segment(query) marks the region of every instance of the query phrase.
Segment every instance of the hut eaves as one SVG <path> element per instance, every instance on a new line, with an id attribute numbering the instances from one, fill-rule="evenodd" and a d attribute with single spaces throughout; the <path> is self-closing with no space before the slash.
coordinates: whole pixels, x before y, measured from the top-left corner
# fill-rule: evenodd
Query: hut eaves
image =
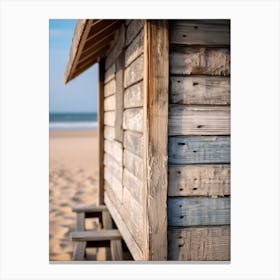
<path id="1" fill-rule="evenodd" d="M 75 28 L 70 51 L 68 59 L 67 67 L 65 71 L 64 78 L 65 83 L 67 83 L 73 79 L 86 70 L 94 64 L 99 61 L 100 58 L 104 56 L 106 52 L 109 48 L 112 41 L 114 37 L 114 32 L 118 29 L 121 24 L 122 20 L 100 20 L 82 19 L 77 21 Z"/>

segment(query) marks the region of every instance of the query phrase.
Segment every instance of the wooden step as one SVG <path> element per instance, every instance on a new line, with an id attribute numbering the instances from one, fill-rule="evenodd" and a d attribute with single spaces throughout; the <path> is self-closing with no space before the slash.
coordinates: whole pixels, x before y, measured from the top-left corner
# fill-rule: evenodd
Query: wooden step
<path id="1" fill-rule="evenodd" d="M 108 211 L 108 209 L 106 205 L 80 205 L 75 207 L 71 210 L 74 212 L 81 213 L 79 212 L 92 213 L 99 213 L 104 211 Z"/>
<path id="2" fill-rule="evenodd" d="M 123 238 L 118 230 L 96 230 L 94 231 L 79 231 L 73 232 L 71 233 L 71 237 L 73 241 L 97 241 L 116 240 L 120 240 Z"/>

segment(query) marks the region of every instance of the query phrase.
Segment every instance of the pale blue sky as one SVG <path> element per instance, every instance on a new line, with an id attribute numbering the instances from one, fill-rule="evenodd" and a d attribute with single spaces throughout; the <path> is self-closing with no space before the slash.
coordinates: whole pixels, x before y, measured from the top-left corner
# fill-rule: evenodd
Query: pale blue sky
<path id="1" fill-rule="evenodd" d="M 64 72 L 66 68 L 67 62 L 72 40 L 73 31 L 75 26 L 76 20 L 62 19 L 63 20 L 51 19 L 49 22 L 49 76 L 50 102 L 49 108 L 50 112 L 97 112 L 97 90 L 98 68 L 96 64 L 65 85 L 64 82 Z"/>

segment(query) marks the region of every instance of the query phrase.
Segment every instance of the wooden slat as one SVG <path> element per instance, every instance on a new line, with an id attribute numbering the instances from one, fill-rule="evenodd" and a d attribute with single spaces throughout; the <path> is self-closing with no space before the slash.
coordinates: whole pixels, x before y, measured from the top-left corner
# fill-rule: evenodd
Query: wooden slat
<path id="1" fill-rule="evenodd" d="M 77 212 L 76 217 L 76 230 L 80 231 L 85 230 L 85 212 Z"/>
<path id="2" fill-rule="evenodd" d="M 104 113 L 104 124 L 109 126 L 114 127 L 115 123 L 116 114 L 115 111 L 108 111 Z"/>
<path id="3" fill-rule="evenodd" d="M 122 154 L 123 152 L 121 144 L 115 141 L 110 141 L 105 139 L 104 144 L 104 149 L 106 153 L 107 153 L 115 159 L 118 163 L 122 164 Z"/>
<path id="4" fill-rule="evenodd" d="M 121 234 L 120 234 L 119 230 L 114 230 L 110 229 L 112 230 L 107 230 L 81 231 L 72 232 L 71 235 L 72 240 L 75 241 L 98 241 L 113 240 L 117 240 L 122 238 Z"/>
<path id="5" fill-rule="evenodd" d="M 123 178 L 123 187 L 128 189 L 133 197 L 136 199 L 141 203 L 143 203 L 143 195 L 144 187 L 143 182 L 125 168 L 124 167 Z"/>
<path id="6" fill-rule="evenodd" d="M 106 206 L 107 205 L 79 205 L 75 207 L 71 210 L 74 212 L 96 213 L 106 211 L 108 210 Z"/>
<path id="7" fill-rule="evenodd" d="M 168 226 L 186 226 L 209 225 L 225 225 L 230 224 L 230 198 L 228 197 L 217 198 L 197 197 L 169 197 L 168 202 Z"/>
<path id="8" fill-rule="evenodd" d="M 139 179 L 142 180 L 143 178 L 143 162 L 142 158 L 141 158 L 133 153 L 132 153 L 125 149 L 124 152 L 124 166 L 135 176 Z"/>
<path id="9" fill-rule="evenodd" d="M 116 161 L 113 157 L 106 153 L 104 155 L 104 165 L 108 168 L 109 172 L 111 172 L 114 177 L 120 181 L 118 182 L 122 182 L 122 165 Z"/>
<path id="10" fill-rule="evenodd" d="M 227 77 L 210 77 L 206 76 L 202 77 L 190 76 L 187 77 L 183 76 L 171 76 L 170 79 L 171 86 L 170 97 L 170 103 L 192 105 L 190 104 L 211 105 L 230 105 L 230 79 Z"/>
<path id="11" fill-rule="evenodd" d="M 198 106 L 194 105 L 190 106 L 186 105 L 170 105 L 169 108 L 168 133 L 170 136 L 175 135 L 230 135 L 230 106 L 204 106 L 202 105 Z"/>
<path id="12" fill-rule="evenodd" d="M 104 99 L 104 111 L 111 111 L 116 109 L 116 95 L 114 95 L 116 94 L 112 95 Z"/>
<path id="13" fill-rule="evenodd" d="M 125 55 L 125 67 L 126 67 L 139 56 L 143 53 L 143 40 L 144 38 L 143 33 L 144 35 L 143 28 L 142 30 L 133 41 L 126 50 Z"/>
<path id="14" fill-rule="evenodd" d="M 143 132 L 143 109 L 141 108 L 134 108 L 132 109 L 128 109 L 124 110 L 123 115 L 123 128 L 127 130 L 130 130 L 138 132 Z"/>
<path id="15" fill-rule="evenodd" d="M 129 151 L 141 157 L 143 156 L 143 134 L 138 133 L 130 131 L 125 131 L 124 134 L 124 148 Z"/>
<path id="16" fill-rule="evenodd" d="M 142 54 L 140 57 L 139 57 L 128 66 L 125 70 L 124 83 L 124 87 L 126 88 L 131 85 L 143 79 L 144 63 L 144 58 Z"/>
<path id="17" fill-rule="evenodd" d="M 86 248 L 86 242 L 84 241 L 80 241 L 78 242 L 74 242 L 73 256 L 72 259 L 74 261 L 83 261 L 84 259 Z"/>
<path id="18" fill-rule="evenodd" d="M 113 79 L 111 80 L 107 83 L 105 84 L 104 89 L 104 97 L 107 97 L 111 95 L 116 93 L 116 81 L 117 80 Z"/>
<path id="19" fill-rule="evenodd" d="M 113 191 L 115 196 L 121 201 L 122 201 L 123 195 L 123 191 L 122 182 L 117 179 L 112 173 L 110 169 L 107 167 L 105 167 L 104 170 L 104 178 L 106 181 L 110 186 Z"/>
<path id="20" fill-rule="evenodd" d="M 126 46 L 128 46 L 135 37 L 140 31 L 143 28 L 144 24 L 144 20 L 133 20 L 128 24 L 126 32 Z"/>
<path id="21" fill-rule="evenodd" d="M 225 48 L 194 48 L 187 47 L 183 48 L 177 48 L 173 50 L 170 54 L 170 74 L 195 74 L 199 75 L 203 74 L 210 75 L 226 76 L 230 75 L 230 54 L 229 49 Z"/>
<path id="22" fill-rule="evenodd" d="M 172 229 L 172 227 L 168 232 L 168 239 L 169 243 L 168 250 L 168 259 L 176 261 L 230 261 L 230 226 L 211 226 L 207 227 Z"/>
<path id="23" fill-rule="evenodd" d="M 146 203 L 144 211 L 146 219 L 145 224 L 146 228 L 145 232 L 147 241 L 145 253 L 148 260 L 167 260 L 167 211 L 166 207 L 167 191 L 167 170 L 168 144 L 168 104 L 169 70 L 169 60 L 168 21 L 164 20 L 146 20 L 144 30 L 144 61 L 145 65 L 144 88 L 144 161 L 145 194 L 144 199 Z"/>
<path id="24" fill-rule="evenodd" d="M 218 163 L 230 163 L 230 137 L 226 136 L 177 136 L 175 137 L 169 137 L 169 150 L 168 154 L 169 158 L 169 164 L 179 164 Z"/>
<path id="25" fill-rule="evenodd" d="M 213 165 L 179 165 L 169 166 L 168 173 L 168 195 L 171 196 L 221 196 L 230 195 L 230 165 L 222 165 L 217 164 Z"/>
<path id="26" fill-rule="evenodd" d="M 108 140 L 112 140 L 111 141 L 115 139 L 115 131 L 114 127 L 106 126 L 104 128 L 104 138 Z"/>
<path id="27" fill-rule="evenodd" d="M 115 78 L 115 64 L 111 64 L 113 65 L 105 71 L 105 73 L 104 82 L 107 83 L 114 78 Z"/>
<path id="28" fill-rule="evenodd" d="M 142 107 L 144 105 L 143 102 L 143 91 L 144 93 L 143 87 L 143 83 L 142 81 L 126 89 L 124 93 L 124 108 Z"/>
<path id="29" fill-rule="evenodd" d="M 217 20 L 213 21 L 214 20 L 208 20 L 203 22 L 188 20 L 175 20 L 171 21 L 170 34 L 170 43 L 173 44 L 199 45 L 206 45 L 210 46 L 215 45 L 230 45 L 230 28 L 229 21 L 226 25 L 224 20 L 218 22 Z"/>

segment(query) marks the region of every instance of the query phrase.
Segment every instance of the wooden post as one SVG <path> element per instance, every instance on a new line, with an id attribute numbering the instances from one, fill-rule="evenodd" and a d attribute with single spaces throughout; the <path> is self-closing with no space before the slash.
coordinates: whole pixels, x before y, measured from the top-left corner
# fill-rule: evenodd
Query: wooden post
<path id="1" fill-rule="evenodd" d="M 104 204 L 104 84 L 105 66 L 105 62 L 102 58 L 99 62 L 99 82 L 98 103 L 98 143 L 99 149 L 98 153 L 99 157 L 98 156 L 99 176 L 99 205 Z"/>
<path id="2" fill-rule="evenodd" d="M 167 176 L 168 138 L 168 97 L 169 75 L 169 49 L 168 26 L 168 21 L 164 20 L 146 20 L 144 30 L 144 162 L 144 171 L 145 185 L 144 200 L 146 204 L 145 211 L 146 240 L 145 257 L 148 260 L 167 260 Z"/>

